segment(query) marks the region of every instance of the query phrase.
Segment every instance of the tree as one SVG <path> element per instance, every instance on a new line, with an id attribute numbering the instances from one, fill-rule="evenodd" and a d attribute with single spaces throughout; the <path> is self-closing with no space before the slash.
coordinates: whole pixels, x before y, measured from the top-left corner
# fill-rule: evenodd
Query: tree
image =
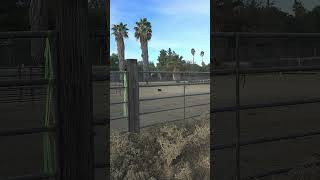
<path id="1" fill-rule="evenodd" d="M 194 58 L 195 52 L 196 52 L 194 48 L 192 48 L 191 51 L 191 53 L 193 57 L 193 65 L 194 63 Z"/>
<path id="2" fill-rule="evenodd" d="M 203 65 L 203 61 L 204 51 L 201 51 L 200 55 L 202 58 L 202 63 Z"/>
<path id="3" fill-rule="evenodd" d="M 30 3 L 29 16 L 30 30 L 33 31 L 41 31 L 48 30 L 48 6 L 47 1 L 41 0 L 31 0 Z M 34 62 L 38 64 L 43 63 L 44 63 L 44 55 L 45 43 L 44 39 L 38 38 L 31 40 L 31 56 Z"/>
<path id="4" fill-rule="evenodd" d="M 120 71 L 124 71 L 125 63 L 125 51 L 124 38 L 128 38 L 128 32 L 127 24 L 123 24 L 122 22 L 119 24 L 117 24 L 113 25 L 112 30 L 113 31 L 112 33 L 115 37 L 115 39 L 117 43 L 117 47 L 119 63 L 119 69 Z M 123 77 L 121 73 L 120 80 L 123 80 Z"/>
<path id="5" fill-rule="evenodd" d="M 171 48 L 170 47 L 167 51 L 162 49 L 160 52 L 160 56 L 159 54 L 157 61 L 158 60 L 157 66 L 159 70 L 164 71 L 170 71 L 172 72 L 179 69 L 180 65 L 183 64 L 183 60 L 182 62 L 183 57 L 178 55 L 176 52 L 171 50 Z"/>
<path id="6" fill-rule="evenodd" d="M 305 15 L 307 11 L 304 6 L 303 3 L 299 0 L 295 0 L 293 6 L 293 12 L 294 12 L 296 17 L 301 17 Z"/>
<path id="7" fill-rule="evenodd" d="M 91 8 L 101 8 L 105 7 L 106 2 L 104 1 L 106 0 L 88 0 L 88 7 Z"/>
<path id="8" fill-rule="evenodd" d="M 143 71 L 147 71 L 149 70 L 148 66 L 149 62 L 148 57 L 148 41 L 151 39 L 152 35 L 152 28 L 151 23 L 146 19 L 148 18 L 144 18 L 137 22 L 136 21 L 136 26 L 134 27 L 135 31 L 135 36 L 137 40 L 140 40 L 140 42 L 142 53 L 143 67 Z M 148 77 L 149 77 L 148 73 L 144 73 L 144 79 L 147 83 L 148 81 Z"/>
<path id="9" fill-rule="evenodd" d="M 119 71 L 119 59 L 117 54 L 113 53 L 110 57 L 110 70 L 113 71 Z"/>
<path id="10" fill-rule="evenodd" d="M 157 69 L 153 62 L 149 62 L 148 67 L 149 67 L 149 71 L 157 71 Z M 143 61 L 138 61 L 138 71 L 141 72 L 143 71 Z"/>

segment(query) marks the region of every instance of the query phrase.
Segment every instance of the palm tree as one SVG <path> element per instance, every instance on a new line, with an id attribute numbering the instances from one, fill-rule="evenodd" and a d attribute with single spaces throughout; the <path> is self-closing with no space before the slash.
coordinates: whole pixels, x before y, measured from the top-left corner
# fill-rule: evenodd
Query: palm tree
<path id="1" fill-rule="evenodd" d="M 112 33 L 115 37 L 115 39 L 117 43 L 117 47 L 119 63 L 119 71 L 124 71 L 125 61 L 125 51 L 124 38 L 128 38 L 128 31 L 127 24 L 123 24 L 122 22 L 119 24 L 117 24 L 113 25 L 112 30 L 113 31 Z M 120 74 L 120 79 L 122 82 L 123 78 L 123 74 Z"/>
<path id="2" fill-rule="evenodd" d="M 202 58 L 202 63 L 203 65 L 203 61 L 204 51 L 201 51 L 200 55 Z"/>
<path id="3" fill-rule="evenodd" d="M 135 36 L 137 40 L 140 40 L 141 49 L 142 51 L 143 67 L 143 71 L 147 72 L 149 68 L 148 67 L 149 62 L 148 59 L 148 41 L 151 39 L 152 35 L 152 28 L 151 23 L 146 19 L 148 18 L 144 18 L 137 22 L 136 21 L 136 26 L 134 27 L 135 31 Z M 144 76 L 144 80 L 148 83 L 148 77 L 149 77 L 148 73 L 144 73 L 143 76 Z"/>
<path id="4" fill-rule="evenodd" d="M 194 58 L 195 52 L 196 52 L 194 48 L 192 48 L 191 51 L 191 53 L 193 57 L 193 65 L 194 63 Z"/>

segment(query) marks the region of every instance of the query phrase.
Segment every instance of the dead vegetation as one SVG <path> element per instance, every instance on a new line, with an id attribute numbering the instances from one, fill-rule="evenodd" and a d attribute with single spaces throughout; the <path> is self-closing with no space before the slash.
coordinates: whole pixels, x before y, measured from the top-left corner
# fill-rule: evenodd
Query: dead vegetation
<path id="1" fill-rule="evenodd" d="M 175 179 L 179 180 L 206 179 L 210 179 L 210 148 L 210 130 L 209 115 L 204 115 L 201 120 L 197 120 L 187 123 L 182 123 L 168 124 L 143 130 L 140 134 L 127 133 L 123 134 L 114 131 L 111 136 L 111 177 L 115 180 L 119 179 L 142 180 L 162 180 Z"/>

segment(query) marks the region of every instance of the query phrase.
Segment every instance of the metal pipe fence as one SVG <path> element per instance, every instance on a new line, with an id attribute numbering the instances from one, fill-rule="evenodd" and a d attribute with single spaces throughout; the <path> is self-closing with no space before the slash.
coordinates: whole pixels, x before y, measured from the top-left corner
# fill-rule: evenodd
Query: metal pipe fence
<path id="1" fill-rule="evenodd" d="M 12 71 L 16 71 L 16 74 L 12 74 L 1 76 L 0 74 L 0 78 L 14 78 L 9 80 L 0 80 L 0 91 L 7 91 L 14 90 L 18 88 L 20 92 L 12 95 L 13 98 L 16 95 L 17 98 L 16 101 L 8 100 L 7 104 L 8 103 L 17 102 L 22 102 L 21 96 L 23 88 L 31 88 L 30 94 L 31 98 L 29 99 L 24 99 L 25 101 L 32 100 L 36 100 L 32 97 L 38 94 L 33 93 L 34 88 L 39 88 L 49 86 L 47 85 L 55 86 L 56 84 L 55 80 L 49 80 L 45 78 L 43 70 L 44 70 L 44 67 L 32 66 L 27 66 L 23 67 L 19 66 L 17 67 L 0 67 L 0 72 L 6 70 Z M 21 31 L 17 32 L 0 32 L 0 39 L 29 39 L 41 38 L 45 39 L 48 38 L 55 39 L 56 33 L 55 31 Z M 0 137 L 4 137 L 21 136 L 30 134 L 55 133 L 59 130 L 56 123 L 48 127 L 24 128 L 18 129 L 0 130 Z M 45 173 L 33 174 L 11 177 L 6 177 L 6 179 L 11 180 L 38 180 L 52 178 L 56 178 L 59 172 L 55 172 L 53 173 Z M 100 118 L 94 118 L 93 126 L 104 126 L 108 124 L 109 118 L 102 119 Z M 100 38 L 98 39 L 105 38 L 105 32 L 95 32 L 89 34 L 89 38 L 95 39 Z M 105 168 L 109 166 L 102 163 L 95 163 L 95 168 Z M 108 80 L 108 78 L 104 77 L 101 79 L 93 77 L 93 81 L 97 81 Z M 33 79 L 34 77 L 38 77 L 37 79 Z"/>
<path id="2" fill-rule="evenodd" d="M 183 118 L 179 119 L 179 121 L 192 118 L 200 116 L 198 115 L 194 116 L 186 117 L 186 109 L 194 107 L 207 106 L 211 103 L 203 103 L 190 105 L 186 105 L 186 97 L 194 97 L 199 96 L 210 95 L 210 92 L 200 93 L 196 93 L 186 94 L 186 86 L 199 85 L 210 85 L 210 77 L 209 72 L 180 72 L 158 71 L 148 71 L 146 72 L 139 72 L 139 83 L 139 88 L 159 88 L 158 90 L 164 87 L 183 87 L 183 95 L 176 95 L 160 97 L 144 98 L 139 98 L 138 103 L 141 107 L 141 103 L 146 102 L 160 100 L 166 100 L 174 98 L 183 98 L 183 106 L 179 107 L 169 108 L 153 111 L 142 112 L 138 112 L 139 116 L 172 111 L 179 110 L 183 110 Z M 111 79 L 111 84 L 114 83 L 114 86 L 110 86 L 110 89 L 118 89 L 125 90 L 124 84 L 120 82 L 120 74 L 126 72 L 112 71 L 110 75 Z M 151 74 L 151 73 L 158 74 L 167 74 L 166 78 L 161 77 L 161 75 L 152 77 L 154 78 L 149 80 L 148 84 L 145 84 L 145 76 L 141 75 L 146 73 Z M 110 106 L 122 104 L 127 104 L 129 101 L 122 101 L 120 102 L 114 102 L 110 103 Z M 123 116 L 121 117 L 116 117 L 110 119 L 115 120 L 127 118 L 129 116 Z M 153 125 L 149 125 L 147 126 L 143 126 L 143 128 L 150 127 Z M 177 80 L 177 74 L 181 74 Z M 158 123 L 154 123 L 153 126 L 157 125 Z M 171 120 L 167 122 L 172 122 Z M 158 124 L 163 124 L 161 122 Z M 115 83 L 118 82 L 118 84 Z M 177 120 L 172 121 L 178 121 Z"/>
<path id="3" fill-rule="evenodd" d="M 267 104 L 254 104 L 244 105 L 240 104 L 240 82 L 239 84 L 241 74 L 279 73 L 284 72 L 307 71 L 320 71 L 320 66 L 316 65 L 306 66 L 273 67 L 261 68 L 240 68 L 239 47 L 239 39 L 244 38 L 292 38 L 296 39 L 305 38 L 320 38 L 320 33 L 249 33 L 227 32 L 216 32 L 211 34 L 213 38 L 217 39 L 220 38 L 228 38 L 233 40 L 234 44 L 234 61 L 236 64 L 233 69 L 217 70 L 211 70 L 211 77 L 218 75 L 236 75 L 236 91 L 235 89 L 236 102 L 235 106 L 224 107 L 220 108 L 215 108 L 210 111 L 211 113 L 228 112 L 236 112 L 236 141 L 232 144 L 211 145 L 211 151 L 217 151 L 231 148 L 235 150 L 236 161 L 235 172 L 235 176 L 237 180 L 244 179 L 242 180 L 253 179 L 287 173 L 293 168 L 280 169 L 267 172 L 246 177 L 241 177 L 240 166 L 240 160 L 241 148 L 245 146 L 262 143 L 266 143 L 279 141 L 296 139 L 301 137 L 312 136 L 320 135 L 320 131 L 317 131 L 302 133 L 291 134 L 286 136 L 280 136 L 268 138 L 255 139 L 250 141 L 244 142 L 240 141 L 240 114 L 242 110 L 253 109 L 267 108 L 274 107 L 281 107 L 298 105 L 314 103 L 320 103 L 320 99 L 318 98 L 297 100 L 295 101 L 271 103 Z"/>

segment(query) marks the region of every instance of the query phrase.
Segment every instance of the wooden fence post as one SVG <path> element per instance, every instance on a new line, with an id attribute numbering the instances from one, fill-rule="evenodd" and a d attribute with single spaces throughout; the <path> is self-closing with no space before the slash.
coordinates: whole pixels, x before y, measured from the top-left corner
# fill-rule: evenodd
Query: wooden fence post
<path id="1" fill-rule="evenodd" d="M 57 97 L 57 110 L 59 130 L 59 153 L 59 180 L 94 180 L 94 158 L 93 129 L 92 80 L 92 64 L 88 56 L 88 0 L 57 0 L 57 17 L 56 22 L 57 40 L 56 44 L 57 50 Z"/>
<path id="2" fill-rule="evenodd" d="M 135 59 L 127 59 L 127 65 L 126 65 L 128 76 L 127 74 L 128 80 L 128 124 L 129 132 L 136 132 L 136 133 L 140 131 L 139 109 L 139 90 L 138 71 L 137 60 Z"/>

